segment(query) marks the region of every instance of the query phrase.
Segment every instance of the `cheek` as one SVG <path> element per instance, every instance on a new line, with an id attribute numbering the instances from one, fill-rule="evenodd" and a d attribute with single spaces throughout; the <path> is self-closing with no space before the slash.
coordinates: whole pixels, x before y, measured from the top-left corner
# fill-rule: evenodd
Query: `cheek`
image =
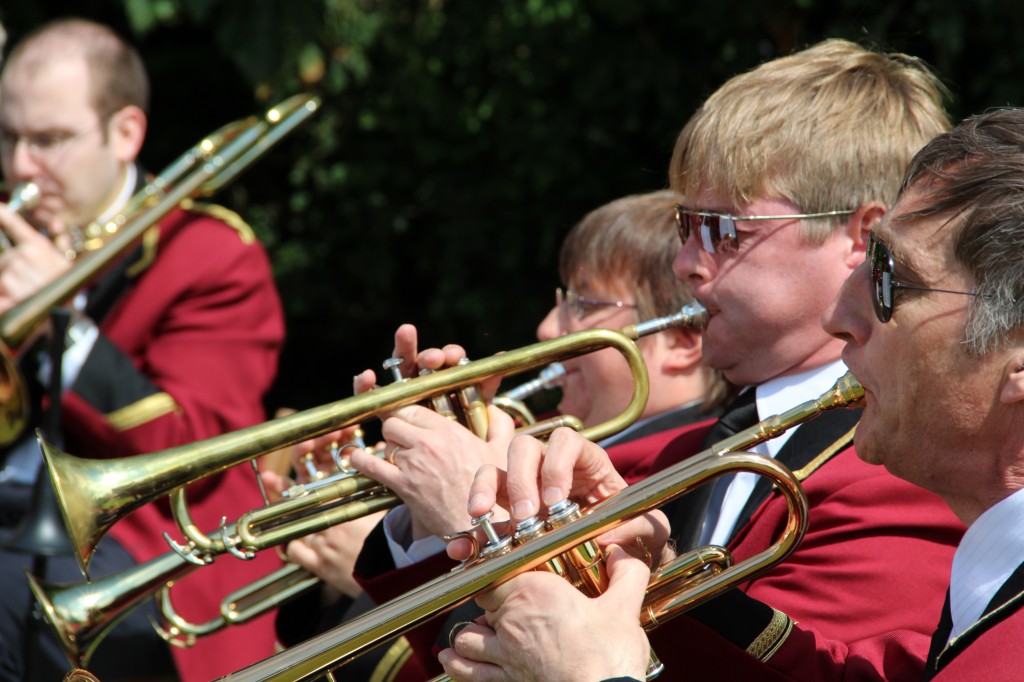
<path id="1" fill-rule="evenodd" d="M 586 402 L 590 404 L 606 403 L 616 400 L 618 396 L 631 387 L 632 377 L 625 359 L 615 349 L 603 349 L 603 350 L 578 357 L 574 363 L 575 377 L 565 386 L 574 403 Z"/>
<path id="2" fill-rule="evenodd" d="M 625 359 L 617 350 L 607 348 L 585 356 L 581 365 L 581 369 L 592 382 L 598 382 L 607 388 L 613 388 L 631 376 L 628 363 Z M 591 390 L 597 387 L 592 385 Z"/>

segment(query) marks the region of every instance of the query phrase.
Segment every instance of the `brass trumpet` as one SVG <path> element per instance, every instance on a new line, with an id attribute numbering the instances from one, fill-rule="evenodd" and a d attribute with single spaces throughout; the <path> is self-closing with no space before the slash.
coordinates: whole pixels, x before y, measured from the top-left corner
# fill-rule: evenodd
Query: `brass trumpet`
<path id="1" fill-rule="evenodd" d="M 188 542 L 180 551 L 204 554 L 228 551 L 242 558 L 249 558 L 252 553 L 395 505 L 399 500 L 376 481 L 361 475 L 345 477 L 330 486 L 318 481 L 310 491 L 247 513 L 236 522 L 234 534 L 222 533 L 220 539 L 213 539 L 199 532 L 189 515 L 183 489 L 172 492 L 171 504 L 180 529 Z M 648 385 L 646 367 L 641 359 L 639 365 L 633 365 L 634 399 L 623 414 L 591 429 L 583 429 L 579 418 L 563 415 L 529 425 L 529 433 L 548 433 L 561 425 L 579 429 L 588 439 L 597 440 L 625 428 L 634 421 L 646 405 Z M 691 303 L 675 313 L 624 328 L 620 331 L 629 341 L 618 349 L 636 348 L 631 341 L 679 325 L 701 327 L 706 323 L 707 312 L 699 303 Z M 470 427 L 481 438 L 487 437 L 486 409 L 475 382 L 456 391 Z M 446 394 L 431 393 L 435 409 L 454 418 L 455 413 Z M 523 369 L 521 364 L 507 364 L 512 369 Z M 540 351 L 530 350 L 525 354 L 531 358 Z M 543 347 L 544 341 L 526 349 Z M 301 519 L 301 523 L 292 523 L 292 519 Z M 473 366 L 467 361 L 462 367 Z M 421 380 L 431 374 L 421 374 Z M 588 331 L 578 332 L 586 337 Z"/>
<path id="2" fill-rule="evenodd" d="M 187 558 L 195 554 L 197 564 L 212 554 L 226 551 L 244 559 L 251 558 L 255 552 L 296 539 L 296 532 L 307 534 L 395 506 L 401 501 L 382 485 L 365 476 L 342 473 L 293 488 L 288 498 L 244 514 L 234 525 L 232 530 L 222 532 L 218 541 L 200 533 L 191 519 L 183 492 L 179 490 L 172 493 L 171 503 L 175 518 L 188 541 L 184 546 L 170 541 L 175 550 Z M 244 612 L 250 617 L 279 606 L 296 594 L 296 582 L 311 586 L 315 583 L 308 572 L 290 567 L 280 573 L 280 596 L 271 580 L 262 580 L 250 590 L 241 590 L 228 598 L 245 602 Z M 707 311 L 695 301 L 674 313 L 621 330 L 630 338 L 639 338 L 676 326 L 702 327 L 707 321 Z M 166 590 L 161 590 L 161 610 L 176 632 L 197 637 L 227 625 L 230 619 L 222 616 L 234 610 L 224 603 L 221 616 L 213 622 L 196 625 L 188 623 L 175 614 Z M 462 414 L 470 427 L 481 439 L 486 437 L 486 410 L 475 384 L 457 391 Z M 583 430 L 582 424 L 577 418 L 563 415 L 538 423 L 533 418 L 527 427 L 518 429 L 517 433 L 543 434 L 561 425 Z M 454 419 L 457 415 L 447 395 L 437 395 L 430 400 L 436 410 Z M 562 367 L 559 362 L 542 369 L 550 380 L 564 372 L 550 371 L 551 366 Z M 296 525 L 295 520 L 311 518 L 315 514 L 317 519 Z M 521 392 L 512 398 L 520 400 Z M 339 461 L 339 470 L 345 469 Z M 396 374 L 396 380 L 404 380 Z"/>
<path id="3" fill-rule="evenodd" d="M 269 587 L 274 590 L 274 605 L 279 605 L 315 584 L 319 579 L 293 564 L 285 566 L 249 586 L 228 595 L 222 602 L 220 615 L 204 624 L 192 624 L 177 616 L 168 602 L 170 586 L 200 567 L 174 552 L 168 553 L 101 579 L 75 584 L 44 583 L 28 573 L 30 587 L 46 621 L 55 633 L 68 660 L 75 666 L 86 667 L 92 655 L 103 639 L 122 618 L 148 598 L 156 595 L 164 617 L 168 619 L 169 625 L 161 634 L 169 642 L 177 646 L 189 646 L 199 636 L 210 634 L 230 625 L 243 623 L 265 612 L 270 599 L 262 592 Z"/>
<path id="4" fill-rule="evenodd" d="M 643 325 L 632 325 L 621 332 L 604 329 L 586 330 L 383 387 L 379 389 L 248 428 L 158 452 L 123 458 L 97 460 L 73 457 L 48 444 L 42 443 L 47 466 L 80 567 L 86 575 L 89 560 L 99 539 L 113 523 L 140 506 L 196 480 L 209 476 L 268 452 L 349 426 L 440 393 L 447 393 L 479 382 L 484 378 L 533 369 L 580 354 L 611 346 L 625 356 L 636 379 L 629 405 L 619 416 L 582 432 L 584 436 L 594 441 L 616 432 L 635 421 L 645 407 L 648 391 L 646 367 L 634 341 Z M 186 536 L 199 552 L 221 553 L 228 550 L 222 540 L 207 537 L 197 530 L 184 513 L 177 521 L 187 530 Z M 294 523 L 290 532 L 277 531 L 279 541 L 297 538 L 341 521 L 319 515 Z"/>
<path id="5" fill-rule="evenodd" d="M 47 466 L 79 565 L 84 573 L 97 542 L 112 524 L 135 509 L 186 484 L 283 447 L 360 422 L 436 394 L 445 394 L 476 383 L 487 377 L 532 369 L 572 356 L 610 346 L 622 351 L 637 379 L 629 408 L 617 418 L 583 433 L 593 439 L 601 438 L 635 421 L 645 405 L 648 391 L 646 367 L 632 338 L 637 329 L 628 326 L 624 333 L 605 329 L 588 330 L 383 387 L 370 392 L 198 442 L 158 452 L 122 458 L 98 460 L 75 457 L 41 441 Z M 193 526 L 183 494 L 173 496 L 171 502 L 177 521 L 199 540 L 114 576 L 90 583 L 71 585 L 44 585 L 34 581 L 33 590 L 71 661 L 82 666 L 117 618 L 168 584 L 230 549 L 234 523 L 221 538 L 209 538 Z M 290 530 L 275 530 L 274 541 L 285 542 L 363 514 L 361 508 L 347 504 L 326 523 L 322 513 L 290 523 Z M 311 491 L 316 499 L 336 500 L 360 488 L 374 488 L 377 483 L 360 475 L 341 478 Z M 397 499 L 389 493 L 374 501 L 392 506 Z M 190 628 L 201 631 L 219 626 L 219 622 Z M 260 547 L 272 545 L 265 537 Z"/>
<path id="6" fill-rule="evenodd" d="M 104 224 L 88 226 L 68 256 L 76 261 L 76 266 L 0 316 L 0 445 L 10 444 L 21 434 L 29 420 L 27 395 L 24 381 L 9 349 L 18 347 L 38 329 L 54 308 L 67 302 L 79 291 L 95 280 L 113 261 L 134 246 L 148 229 L 186 199 L 209 195 L 235 176 L 317 110 L 321 102 L 317 97 L 295 96 L 270 109 L 263 118 L 252 118 L 227 125 L 203 140 L 173 163 L 131 199 L 125 212 Z"/>
<path id="7" fill-rule="evenodd" d="M 746 471 L 768 476 L 786 497 L 790 512 L 786 528 L 773 545 L 745 561 L 714 573 L 681 593 L 655 582 L 648 592 L 659 597 L 647 604 L 647 620 L 659 621 L 716 596 L 761 573 L 788 556 L 805 532 L 807 503 L 799 483 L 787 469 L 773 459 L 741 451 L 769 439 L 827 410 L 858 405 L 864 391 L 849 373 L 824 394 L 724 440 L 704 452 L 646 478 L 591 508 L 579 519 L 546 532 L 521 545 L 474 562 L 438 578 L 339 627 L 221 679 L 233 682 L 254 682 L 314 680 L 372 647 L 400 634 L 525 571 L 536 569 L 576 546 L 675 499 L 711 478 L 727 473 Z M 692 562 L 694 557 L 686 554 L 683 561 Z"/>
<path id="8" fill-rule="evenodd" d="M 215 539 L 200 532 L 192 522 L 184 494 L 172 493 L 172 510 L 188 541 L 183 546 L 170 541 L 174 551 L 115 575 L 89 583 L 57 585 L 32 581 L 33 591 L 47 621 L 55 631 L 70 661 L 77 665 L 86 666 L 92 652 L 120 616 L 155 594 L 168 627 L 161 633 L 169 641 L 185 647 L 196 638 L 247 620 L 278 606 L 318 582 L 316 577 L 293 564 L 227 596 L 221 605 L 220 615 L 205 623 L 189 623 L 174 611 L 168 585 L 225 552 L 249 559 L 256 552 L 399 503 L 397 497 L 371 479 L 346 470 L 336 456 L 340 473 L 294 488 L 288 498 L 243 515 L 234 523 L 221 528 Z M 564 358 L 608 345 L 636 350 L 631 340 L 678 325 L 704 326 L 707 312 L 698 304 L 692 304 L 673 314 L 623 329 L 620 333 L 607 330 L 595 336 L 585 332 L 551 350 Z M 80 460 L 44 446 L 59 465 L 56 476 L 68 480 L 67 487 L 93 486 L 87 497 L 104 500 L 103 487 L 82 477 L 67 466 L 85 466 L 89 475 L 101 476 L 107 467 L 96 461 Z M 416 403 L 429 393 L 415 388 L 424 377 L 365 394 L 364 400 L 376 399 L 375 412 L 391 410 L 398 405 L 386 402 L 385 390 L 404 385 Z M 502 355 L 501 367 L 514 368 L 521 358 L 528 358 L 534 367 L 547 361 L 543 343 Z M 634 372 L 641 371 L 634 390 L 633 407 L 642 410 L 646 400 L 646 370 L 639 356 L 624 350 Z M 476 363 L 459 367 L 468 377 L 452 383 L 461 388 L 498 372 Z M 593 432 L 597 438 L 631 423 L 636 416 L 625 417 L 613 424 L 602 424 Z M 310 437 L 307 432 L 288 428 L 281 433 L 293 442 Z M 131 464 L 139 458 L 128 458 L 114 467 L 131 478 Z M 77 515 L 92 503 L 82 501 L 72 510 L 62 510 L 66 517 Z M 257 457 L 258 443 L 245 449 L 245 458 Z M 282 418 L 257 427 L 261 431 L 282 424 Z M 113 508 L 111 513 L 119 517 L 127 512 Z M 545 422 L 550 429 L 564 422 Z M 142 496 L 142 491 L 130 491 L 129 496 Z M 272 450 L 286 443 L 275 443 Z"/>
<path id="9" fill-rule="evenodd" d="M 492 404 L 500 408 L 526 426 L 530 426 L 536 423 L 536 419 L 532 411 L 525 402 L 527 398 L 542 391 L 551 390 L 560 386 L 566 371 L 563 363 L 553 363 L 547 367 L 543 368 L 537 377 L 498 395 L 492 400 Z"/>

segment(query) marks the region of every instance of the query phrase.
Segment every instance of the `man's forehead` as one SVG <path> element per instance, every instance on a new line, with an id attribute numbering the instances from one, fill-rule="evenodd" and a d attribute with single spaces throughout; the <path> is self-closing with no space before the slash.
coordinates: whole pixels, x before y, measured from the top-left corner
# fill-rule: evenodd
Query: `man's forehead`
<path id="1" fill-rule="evenodd" d="M 0 79 L 0 119 L 7 125 L 17 125 L 30 130 L 41 130 L 76 123 L 93 110 L 90 99 L 88 69 L 82 60 L 62 59 L 46 65 L 38 70 L 6 69 Z"/>
<path id="2" fill-rule="evenodd" d="M 952 253 L 951 243 L 954 233 L 951 223 L 956 218 L 940 214 L 923 215 L 919 212 L 929 206 L 931 200 L 927 190 L 919 191 L 912 189 L 904 193 L 896 204 L 871 231 L 874 236 L 888 246 L 896 262 L 913 271 L 921 273 L 921 266 L 927 261 L 938 261 L 944 264 Z"/>

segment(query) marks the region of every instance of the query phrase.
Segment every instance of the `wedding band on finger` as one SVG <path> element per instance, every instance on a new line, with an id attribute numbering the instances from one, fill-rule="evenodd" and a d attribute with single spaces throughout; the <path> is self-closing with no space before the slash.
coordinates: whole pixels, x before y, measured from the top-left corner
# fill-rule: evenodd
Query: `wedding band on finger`
<path id="1" fill-rule="evenodd" d="M 400 447 L 396 445 L 390 448 L 387 453 L 385 459 L 390 465 L 395 465 L 395 456 Z"/>
<path id="2" fill-rule="evenodd" d="M 455 640 L 460 632 L 466 627 L 473 624 L 471 621 L 460 621 L 455 623 L 451 629 L 449 635 L 449 644 L 453 649 L 455 646 Z"/>

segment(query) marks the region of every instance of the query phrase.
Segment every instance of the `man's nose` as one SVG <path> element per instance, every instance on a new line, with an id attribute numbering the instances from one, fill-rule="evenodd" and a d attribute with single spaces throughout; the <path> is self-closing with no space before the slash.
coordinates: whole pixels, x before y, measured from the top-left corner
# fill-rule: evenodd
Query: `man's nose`
<path id="1" fill-rule="evenodd" d="M 537 327 L 536 336 L 541 341 L 557 338 L 565 333 L 560 322 L 560 312 L 558 306 L 554 306 L 549 311 Z"/>
<path id="2" fill-rule="evenodd" d="M 28 142 L 23 137 L 18 137 L 14 145 L 5 155 L 3 167 L 5 177 L 10 184 L 16 184 L 36 179 L 43 169 L 30 150 Z"/>
<path id="3" fill-rule="evenodd" d="M 714 272 L 715 264 L 713 256 L 700 247 L 699 238 L 692 233 L 689 238 L 683 243 L 674 260 L 672 266 L 676 278 L 695 287 L 712 279 Z"/>

